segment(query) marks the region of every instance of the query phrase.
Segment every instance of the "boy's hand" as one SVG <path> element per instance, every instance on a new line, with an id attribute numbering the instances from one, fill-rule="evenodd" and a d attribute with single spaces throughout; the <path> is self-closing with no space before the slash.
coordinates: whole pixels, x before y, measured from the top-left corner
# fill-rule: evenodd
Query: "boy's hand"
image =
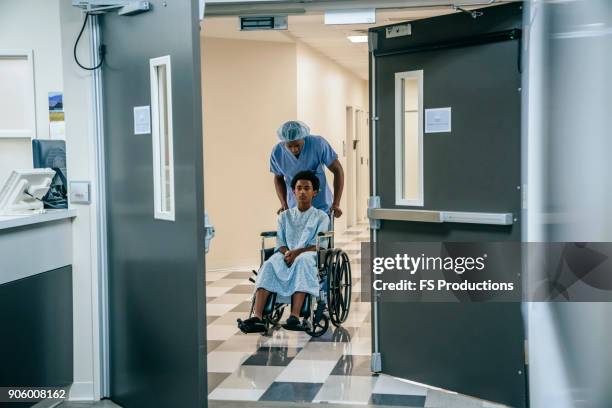
<path id="1" fill-rule="evenodd" d="M 285 253 L 284 260 L 287 265 L 287 266 L 291 266 L 297 257 L 300 253 L 298 250 L 290 250 L 286 252 Z"/>

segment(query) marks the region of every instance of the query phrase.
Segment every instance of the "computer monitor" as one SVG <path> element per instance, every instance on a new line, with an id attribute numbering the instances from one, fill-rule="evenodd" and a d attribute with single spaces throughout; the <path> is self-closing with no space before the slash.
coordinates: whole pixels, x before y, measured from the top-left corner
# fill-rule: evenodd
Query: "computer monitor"
<path id="1" fill-rule="evenodd" d="M 49 190 L 47 194 L 43 199 L 45 208 L 68 208 L 67 192 L 68 188 L 67 183 L 66 146 L 65 140 L 54 140 L 32 139 L 33 165 L 34 168 L 50 168 L 56 171 L 56 175 L 53 179 Z"/>
<path id="2" fill-rule="evenodd" d="M 54 170 L 47 168 L 44 169 L 14 170 L 0 191 L 0 215 L 26 215 L 45 212 L 42 200 L 47 193 L 53 179 L 56 174 Z"/>

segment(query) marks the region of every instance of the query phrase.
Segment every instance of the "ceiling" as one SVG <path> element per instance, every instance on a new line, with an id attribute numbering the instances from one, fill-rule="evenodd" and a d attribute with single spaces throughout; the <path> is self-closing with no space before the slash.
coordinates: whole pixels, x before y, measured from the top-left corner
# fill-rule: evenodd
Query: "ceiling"
<path id="1" fill-rule="evenodd" d="M 376 24 L 344 25 L 324 25 L 324 13 L 316 12 L 299 15 L 289 15 L 288 30 L 279 31 L 239 31 L 238 16 L 224 17 L 206 17 L 202 24 L 202 36 L 209 37 L 248 40 L 283 42 L 302 42 L 331 59 L 363 79 L 368 79 L 368 48 L 367 43 L 352 43 L 346 37 L 350 35 L 365 35 L 368 29 L 372 27 L 438 16 L 455 12 L 452 7 L 446 6 L 394 9 L 382 9 L 376 11 Z"/>

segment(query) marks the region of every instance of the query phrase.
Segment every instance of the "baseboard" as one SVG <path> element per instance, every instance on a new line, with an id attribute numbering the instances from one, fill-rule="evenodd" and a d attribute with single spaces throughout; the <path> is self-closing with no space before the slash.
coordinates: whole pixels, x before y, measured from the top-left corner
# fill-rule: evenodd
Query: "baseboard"
<path id="1" fill-rule="evenodd" d="M 91 401 L 95 400 L 94 391 L 94 385 L 92 381 L 86 382 L 74 382 L 70 389 L 69 396 L 68 400 L 73 401 Z"/>
<path id="2" fill-rule="evenodd" d="M 249 264 L 251 265 L 239 266 L 220 267 L 218 268 L 207 268 L 206 271 L 209 272 L 235 272 L 246 271 L 257 270 L 259 269 L 259 265 Z"/>
<path id="3" fill-rule="evenodd" d="M 64 401 L 60 400 L 53 400 L 47 399 L 49 400 L 44 400 L 37 403 L 30 408 L 52 408 L 56 407 L 62 403 Z"/>

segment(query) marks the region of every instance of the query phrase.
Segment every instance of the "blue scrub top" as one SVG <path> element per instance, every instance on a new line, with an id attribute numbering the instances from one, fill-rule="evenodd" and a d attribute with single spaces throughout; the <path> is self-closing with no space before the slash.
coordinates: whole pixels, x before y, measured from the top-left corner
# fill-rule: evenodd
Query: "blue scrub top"
<path id="1" fill-rule="evenodd" d="M 277 175 L 283 176 L 286 183 L 288 204 L 290 208 L 295 207 L 296 203 L 295 196 L 291 187 L 291 180 L 299 171 L 309 170 L 314 172 L 317 176 L 320 182 L 319 192 L 315 197 L 313 201 L 313 206 L 328 213 L 331 207 L 333 200 L 332 192 L 328 186 L 324 171 L 324 166 L 330 166 L 337 158 L 337 154 L 330 145 L 322 136 L 310 135 L 304 138 L 305 143 L 297 159 L 285 146 L 285 142 L 280 142 L 273 148 L 270 159 L 270 171 Z"/>

